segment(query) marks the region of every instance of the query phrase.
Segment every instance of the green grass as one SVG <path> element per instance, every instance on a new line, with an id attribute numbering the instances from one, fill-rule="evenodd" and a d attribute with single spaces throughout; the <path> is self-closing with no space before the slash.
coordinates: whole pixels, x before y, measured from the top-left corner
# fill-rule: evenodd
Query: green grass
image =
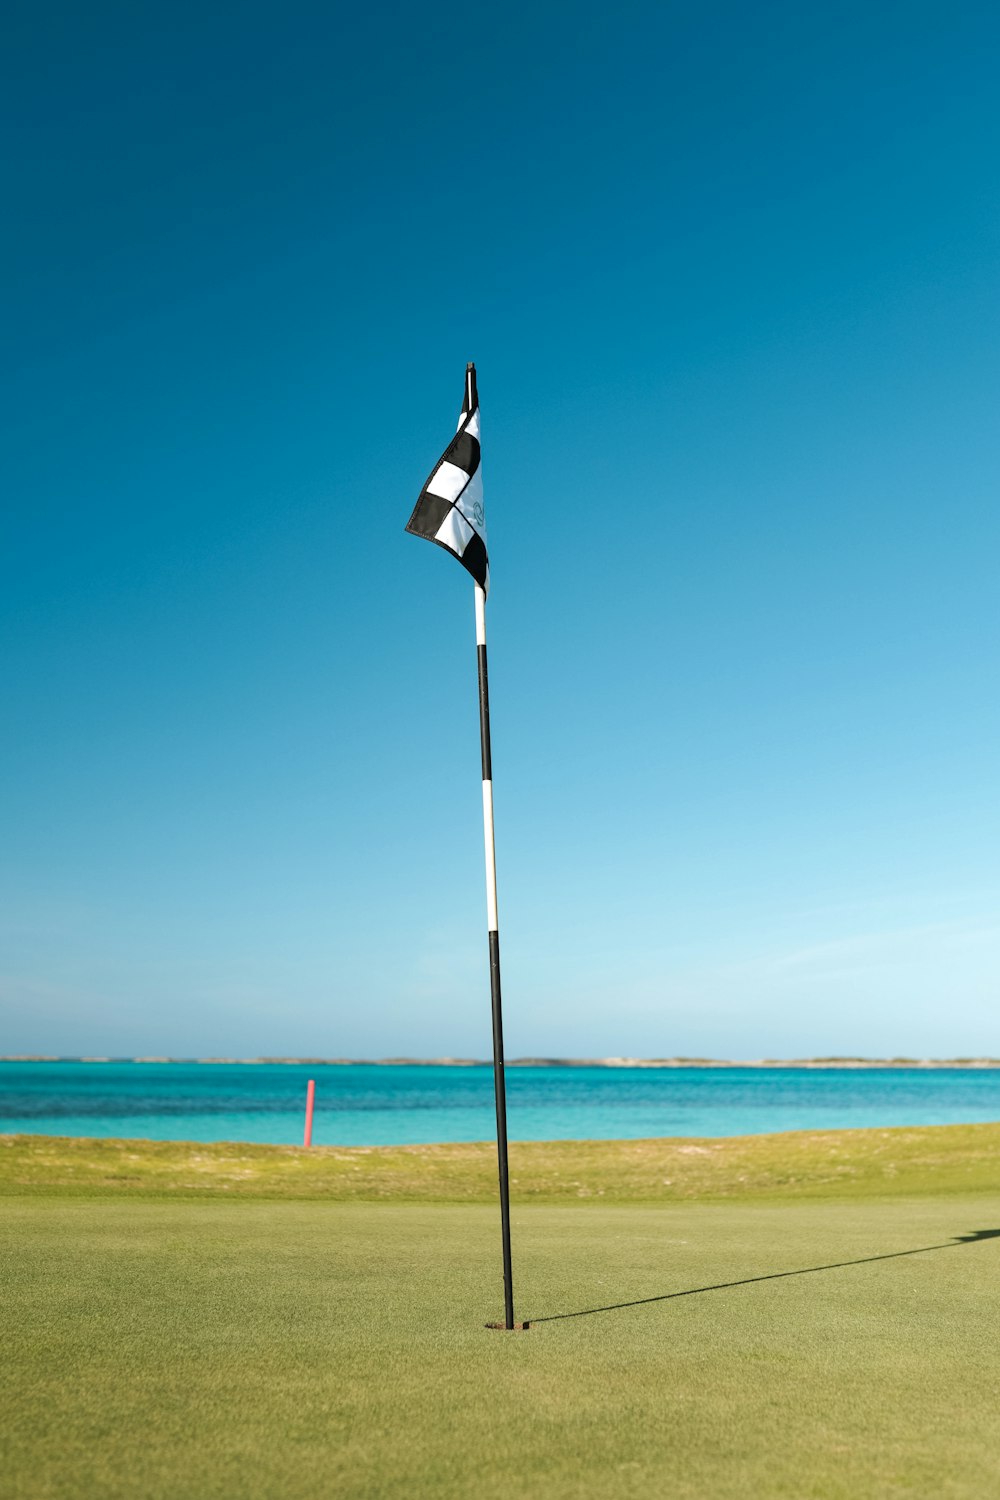
<path id="1" fill-rule="evenodd" d="M 1000 1187 L 1000 1123 L 940 1127 L 802 1132 L 717 1139 L 512 1143 L 510 1155 L 513 1196 L 520 1202 L 551 1204 L 589 1199 L 626 1203 L 752 1199 L 859 1197 L 979 1191 Z M 496 1151 L 491 1144 L 436 1145 L 401 1148 L 303 1148 L 256 1145 L 78 1139 L 23 1135 L 0 1137 L 0 1193 L 113 1194 L 200 1197 L 236 1197 L 456 1203 L 492 1202 L 496 1194 Z"/>
<path id="2" fill-rule="evenodd" d="M 546 1500 L 744 1500 L 881 1500 L 882 1496 L 980 1500 L 1000 1489 L 1000 1377 L 996 1333 L 1000 1237 L 960 1238 L 1000 1228 L 1000 1174 L 988 1155 L 995 1126 L 757 1139 L 678 1158 L 689 1175 L 657 1188 L 655 1172 L 687 1142 L 640 1143 L 518 1148 L 527 1180 L 513 1211 L 518 1314 L 536 1321 L 527 1333 L 489 1333 L 482 1325 L 501 1313 L 497 1212 L 493 1203 L 356 1201 L 384 1197 L 393 1172 L 411 1197 L 430 1181 L 429 1198 L 491 1195 L 492 1165 L 472 1148 L 443 1148 L 443 1154 L 369 1153 L 363 1184 L 310 1156 L 309 1175 L 297 1171 L 302 1152 L 70 1142 L 10 1145 L 2 1211 L 4 1360 L 0 1361 L 0 1472 L 5 1500 L 327 1500 L 450 1500 L 530 1496 Z M 207 1153 L 215 1168 L 191 1183 L 192 1155 Z M 606 1192 L 581 1202 L 571 1185 L 594 1182 Z M 119 1158 L 133 1157 L 131 1189 L 116 1176 Z M 261 1161 L 260 1173 L 233 1177 L 241 1161 Z M 623 1199 L 607 1202 L 618 1164 Z"/>

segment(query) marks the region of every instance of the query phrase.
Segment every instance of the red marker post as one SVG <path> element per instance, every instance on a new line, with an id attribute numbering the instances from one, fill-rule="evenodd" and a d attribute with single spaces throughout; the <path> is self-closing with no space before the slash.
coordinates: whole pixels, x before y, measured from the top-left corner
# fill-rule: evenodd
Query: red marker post
<path id="1" fill-rule="evenodd" d="M 307 1086 L 306 1110 L 305 1119 L 304 1146 L 308 1148 L 312 1143 L 312 1131 L 315 1093 L 315 1080 L 309 1080 Z"/>

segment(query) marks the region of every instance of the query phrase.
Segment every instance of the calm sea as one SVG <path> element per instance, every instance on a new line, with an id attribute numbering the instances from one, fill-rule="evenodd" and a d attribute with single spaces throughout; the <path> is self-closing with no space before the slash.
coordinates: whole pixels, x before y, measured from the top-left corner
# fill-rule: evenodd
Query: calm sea
<path id="1" fill-rule="evenodd" d="M 492 1071 L 484 1067 L 263 1064 L 0 1062 L 0 1131 L 107 1137 L 285 1143 L 301 1143 L 307 1079 L 316 1078 L 315 1144 L 369 1145 L 489 1140 L 494 1130 Z M 661 1136 L 720 1136 L 785 1130 L 953 1123 L 1000 1119 L 1000 1070 L 906 1069 L 845 1070 L 741 1067 L 674 1069 L 533 1068 L 507 1070 L 509 1124 L 511 1139 L 637 1138 Z"/>

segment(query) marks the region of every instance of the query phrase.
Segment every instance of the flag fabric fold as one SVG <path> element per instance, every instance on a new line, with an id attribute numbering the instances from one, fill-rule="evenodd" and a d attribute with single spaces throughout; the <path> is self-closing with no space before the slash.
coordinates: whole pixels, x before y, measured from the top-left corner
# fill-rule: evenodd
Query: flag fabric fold
<path id="1" fill-rule="evenodd" d="M 436 543 L 457 558 L 486 593 L 490 585 L 481 471 L 480 416 L 475 367 L 471 364 L 467 367 L 465 393 L 457 431 L 425 483 L 405 530 L 411 534 Z"/>

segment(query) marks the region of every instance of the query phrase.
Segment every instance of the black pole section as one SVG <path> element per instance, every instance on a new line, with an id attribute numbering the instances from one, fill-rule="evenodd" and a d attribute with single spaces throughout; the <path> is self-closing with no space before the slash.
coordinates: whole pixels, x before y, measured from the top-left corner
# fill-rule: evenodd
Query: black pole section
<path id="1" fill-rule="evenodd" d="M 495 898 L 490 902 L 489 949 L 492 1010 L 493 1052 L 504 1285 L 505 1330 L 514 1330 L 514 1315 L 510 1225 L 508 1154 L 499 941 L 495 920 Z M 487 657 L 485 641 L 480 641 L 477 646 L 484 808 L 488 808 L 488 836 L 487 859 L 488 881 L 493 873 L 492 782 Z"/>
<path id="2" fill-rule="evenodd" d="M 505 1314 L 505 1329 L 514 1329 L 514 1311 L 512 1277 L 507 1132 L 501 1000 L 499 944 L 498 933 L 491 930 L 489 937 L 493 1030 L 494 1066 L 502 1243 Z"/>

